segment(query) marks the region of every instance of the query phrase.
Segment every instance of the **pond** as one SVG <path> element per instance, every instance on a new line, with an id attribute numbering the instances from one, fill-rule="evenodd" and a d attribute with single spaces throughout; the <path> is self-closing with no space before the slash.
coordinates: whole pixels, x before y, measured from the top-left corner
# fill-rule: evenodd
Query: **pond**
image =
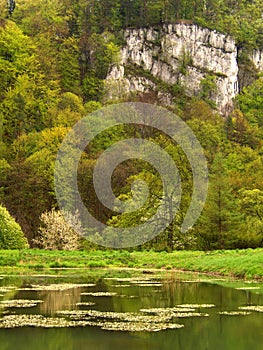
<path id="1" fill-rule="evenodd" d="M 159 349 L 194 350 L 262 349 L 263 339 L 263 284 L 223 280 L 219 278 L 210 278 L 171 271 L 160 275 L 151 272 L 109 271 L 110 270 L 80 273 L 58 272 L 54 275 L 18 276 L 0 276 L 0 350 L 18 349 L 51 350 L 93 349 L 98 350 L 134 350 Z"/>

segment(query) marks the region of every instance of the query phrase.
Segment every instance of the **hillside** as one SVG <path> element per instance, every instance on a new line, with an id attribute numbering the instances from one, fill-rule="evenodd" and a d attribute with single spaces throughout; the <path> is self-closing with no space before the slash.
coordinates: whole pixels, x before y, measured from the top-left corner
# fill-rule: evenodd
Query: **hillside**
<path id="1" fill-rule="evenodd" d="M 162 147 L 176 163 L 182 178 L 182 198 L 177 215 L 165 232 L 143 246 L 143 248 L 169 251 L 175 249 L 213 249 L 263 247 L 263 168 L 262 149 L 263 127 L 263 3 L 258 0 L 221 1 L 123 0 L 76 0 L 24 0 L 10 1 L 0 0 L 0 203 L 6 207 L 19 224 L 32 246 L 36 245 L 42 213 L 58 207 L 54 184 L 54 163 L 61 143 L 71 127 L 88 114 L 88 121 L 92 126 L 98 114 L 89 114 L 113 103 L 130 102 L 143 102 L 163 106 L 186 122 L 198 139 L 204 150 L 209 170 L 209 191 L 203 212 L 193 229 L 182 235 L 180 226 L 187 211 L 192 193 L 192 173 L 189 161 L 183 151 L 168 138 L 152 129 L 146 131 L 134 126 L 116 128 L 99 135 L 81 159 L 78 170 L 78 185 L 83 201 L 98 220 L 116 227 L 134 226 L 144 220 L 161 196 L 161 182 L 156 171 L 146 164 L 136 160 L 125 161 L 116 168 L 112 182 L 113 192 L 119 198 L 128 200 L 132 197 L 131 183 L 141 178 L 149 184 L 155 197 L 138 212 L 121 215 L 100 204 L 92 183 L 94 166 L 101 153 L 119 139 L 136 136 L 149 139 Z M 87 248 L 95 247 L 90 243 L 81 242 Z"/>

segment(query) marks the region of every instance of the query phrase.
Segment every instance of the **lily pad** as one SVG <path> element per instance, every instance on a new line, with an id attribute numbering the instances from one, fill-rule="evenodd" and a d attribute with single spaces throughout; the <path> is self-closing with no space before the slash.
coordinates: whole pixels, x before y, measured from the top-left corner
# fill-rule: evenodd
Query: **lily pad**
<path id="1" fill-rule="evenodd" d="M 196 317 L 207 317 L 210 315 L 206 313 L 201 313 L 195 312 L 195 309 L 191 308 L 181 308 L 175 307 L 173 308 L 158 308 L 146 309 L 142 309 L 139 311 L 146 313 L 155 313 L 159 315 L 159 317 L 162 315 L 167 317 L 174 318 Z"/>
<path id="2" fill-rule="evenodd" d="M 31 327 L 54 328 L 74 327 L 85 326 L 89 323 L 85 321 L 68 321 L 62 318 L 45 317 L 41 315 L 8 315 L 3 317 L 0 321 L 0 328 L 9 328 L 26 327 L 30 326 Z"/>
<path id="3" fill-rule="evenodd" d="M 106 312 L 94 310 L 65 310 L 63 311 L 58 311 L 57 314 L 62 315 L 66 315 L 70 317 L 70 319 L 76 320 L 81 319 L 87 319 L 85 318 L 92 319 L 90 318 L 97 319 L 103 319 L 120 320 L 128 322 L 158 323 L 165 322 L 171 320 L 172 316 L 163 314 L 161 315 L 155 316 L 141 315 L 137 313 L 123 312 L 124 313 L 112 312 Z"/>
<path id="4" fill-rule="evenodd" d="M 83 295 L 90 296 L 99 297 L 108 297 L 117 295 L 117 293 L 113 292 L 84 292 L 80 294 Z"/>
<path id="5" fill-rule="evenodd" d="M 220 315 L 237 316 L 242 315 L 250 315 L 251 313 L 252 312 L 238 311 L 222 311 L 224 312 L 219 312 Z"/>
<path id="6" fill-rule="evenodd" d="M 260 305 L 258 306 L 253 305 L 255 306 L 250 305 L 252 306 L 240 307 L 239 308 L 239 309 L 249 311 L 263 312 L 263 306 Z"/>
<path id="7" fill-rule="evenodd" d="M 92 283 L 86 284 L 80 284 L 62 283 L 64 284 L 59 284 L 41 285 L 31 285 L 31 287 L 21 288 L 19 288 L 19 290 L 26 291 L 63 291 L 76 288 L 93 287 L 96 285 Z"/>
<path id="8" fill-rule="evenodd" d="M 92 306 L 97 305 L 93 302 L 79 302 L 75 305 L 80 306 Z"/>
<path id="9" fill-rule="evenodd" d="M 160 283 L 159 283 L 138 283 L 138 286 L 145 287 L 159 287 L 164 285 Z"/>
<path id="10" fill-rule="evenodd" d="M 260 289 L 260 287 L 248 286 L 244 286 L 246 287 L 242 287 L 234 288 L 237 290 L 255 290 Z"/>
<path id="11" fill-rule="evenodd" d="M 43 303 L 43 301 L 41 300 L 33 300 L 19 299 L 15 299 L 13 300 L 9 300 L 1 301 L 0 303 L 0 307 L 7 308 L 23 308 L 34 307 L 38 305 L 36 304 Z"/>
<path id="12" fill-rule="evenodd" d="M 18 289 L 14 286 L 8 286 L 4 287 L 1 287 L 0 289 L 0 293 L 7 293 L 13 290 Z"/>
<path id="13" fill-rule="evenodd" d="M 179 304 L 181 305 L 177 305 L 177 307 L 188 308 L 211 308 L 216 306 L 213 304 Z"/>
<path id="14" fill-rule="evenodd" d="M 179 329 L 184 327 L 185 326 L 181 324 L 165 323 L 152 323 L 124 322 L 116 322 L 112 323 L 110 322 L 106 322 L 98 325 L 104 330 L 115 331 L 141 332 L 157 332 L 162 330 L 171 329 Z"/>
<path id="15" fill-rule="evenodd" d="M 174 307 L 172 308 L 156 308 L 140 309 L 140 312 L 147 313 L 161 313 L 178 312 L 192 312 L 196 310 L 193 308 L 184 308 Z"/>
<path id="16" fill-rule="evenodd" d="M 117 285 L 112 285 L 112 287 L 119 288 L 124 288 L 131 287 L 131 285 L 129 284 L 115 284 Z"/>

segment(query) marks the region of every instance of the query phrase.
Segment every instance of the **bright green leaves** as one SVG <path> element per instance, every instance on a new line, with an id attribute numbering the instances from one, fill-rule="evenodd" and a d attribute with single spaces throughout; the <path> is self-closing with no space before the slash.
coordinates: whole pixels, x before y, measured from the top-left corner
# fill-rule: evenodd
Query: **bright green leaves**
<path id="1" fill-rule="evenodd" d="M 242 189 L 240 192 L 241 197 L 240 201 L 240 205 L 241 209 L 246 217 L 245 223 L 243 226 L 244 230 L 242 239 L 246 244 L 249 240 L 251 246 L 255 247 L 259 246 L 263 246 L 263 191 L 255 188 L 251 190 L 246 190 Z"/>
<path id="2" fill-rule="evenodd" d="M 28 75 L 19 75 L 13 88 L 9 88 L 5 94 L 5 98 L 1 105 L 1 114 L 3 115 L 4 125 L 4 139 L 8 142 L 22 134 L 27 133 L 33 130 L 40 130 L 47 126 L 47 117 L 48 109 L 54 104 L 56 97 L 56 91 L 49 89 L 49 87 L 45 85 L 40 76 L 36 77 L 30 79 Z"/>
<path id="3" fill-rule="evenodd" d="M 9 213 L 6 208 L 0 205 L 0 249 L 24 249 L 28 247 L 28 244 L 26 239 L 19 225 Z"/>
<path id="4" fill-rule="evenodd" d="M 15 23 L 8 21 L 2 28 L 0 25 L 0 74 L 1 96 L 6 89 L 14 84 L 18 76 L 22 74 L 27 74 L 31 73 L 36 72 L 37 66 L 38 65 L 34 53 L 35 48 L 32 42 L 28 37 L 24 35 L 19 27 Z"/>
<path id="5" fill-rule="evenodd" d="M 240 108 L 247 117 L 249 121 L 253 124 L 256 124 L 262 127 L 263 125 L 263 107 L 262 109 L 263 103 L 263 76 L 262 76 L 257 80 L 250 86 L 244 88 L 240 95 L 238 95 L 237 99 L 238 105 L 239 103 Z"/>
<path id="6" fill-rule="evenodd" d="M 36 56 L 36 48 L 31 39 L 24 35 L 20 29 L 12 22 L 8 22 L 4 27 L 0 27 L 0 84 L 2 88 L 0 95 L 0 119 L 3 125 L 3 133 L 4 141 L 9 143 L 18 136 L 36 129 L 40 130 L 47 126 L 46 119 L 48 109 L 55 103 L 58 92 L 57 86 L 51 82 L 47 84 L 44 79 L 44 77 L 40 70 L 39 62 Z"/>

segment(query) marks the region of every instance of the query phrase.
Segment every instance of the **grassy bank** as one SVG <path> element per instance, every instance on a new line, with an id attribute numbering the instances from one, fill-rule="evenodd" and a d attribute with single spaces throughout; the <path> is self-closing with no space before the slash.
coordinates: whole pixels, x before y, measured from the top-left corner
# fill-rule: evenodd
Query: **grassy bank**
<path id="1" fill-rule="evenodd" d="M 171 253 L 161 252 L 138 252 L 116 251 L 93 251 L 89 252 L 81 251 L 55 251 L 33 250 L 12 251 L 4 250 L 0 251 L 0 274 L 11 273 L 30 273 L 42 270 L 46 272 L 54 268 L 100 268 L 98 267 L 109 268 L 124 267 L 150 269 L 148 268 L 167 269 L 182 269 L 190 271 L 194 271 L 212 273 L 249 279 L 259 279 L 263 280 L 263 248 L 258 249 L 252 249 L 228 251 L 215 251 L 211 252 L 189 251 L 179 251 Z"/>

